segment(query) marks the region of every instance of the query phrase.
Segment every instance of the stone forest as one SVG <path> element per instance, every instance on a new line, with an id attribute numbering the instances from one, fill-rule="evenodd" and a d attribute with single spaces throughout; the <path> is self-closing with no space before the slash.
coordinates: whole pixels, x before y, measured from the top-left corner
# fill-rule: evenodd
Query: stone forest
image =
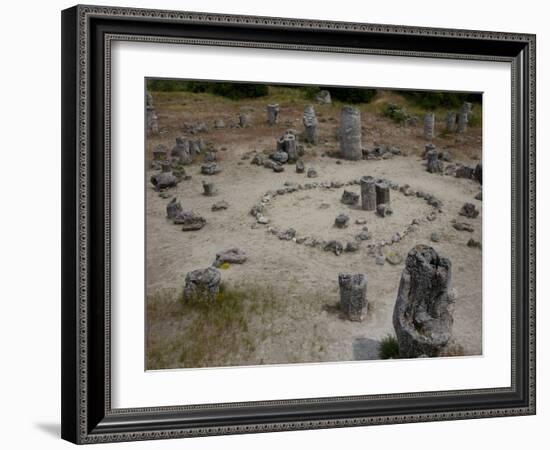
<path id="1" fill-rule="evenodd" d="M 318 87 L 149 80 L 145 97 L 146 119 L 146 343 L 147 369 L 187 368 L 436 357 L 458 357 L 482 355 L 482 102 L 479 94 Z"/>

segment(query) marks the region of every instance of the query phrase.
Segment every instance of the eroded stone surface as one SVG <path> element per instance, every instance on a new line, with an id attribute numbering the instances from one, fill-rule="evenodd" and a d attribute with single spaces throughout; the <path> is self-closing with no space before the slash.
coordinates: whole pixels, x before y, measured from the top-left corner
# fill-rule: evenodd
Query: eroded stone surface
<path id="1" fill-rule="evenodd" d="M 423 355 L 432 356 L 438 356 L 441 351 L 447 344 L 451 336 L 453 321 L 453 311 L 454 301 L 450 297 L 448 293 L 451 277 L 451 263 L 448 259 L 440 257 L 433 248 L 425 245 L 417 245 L 408 254 L 405 267 L 403 271 L 393 314 L 393 325 L 397 336 L 400 358 L 415 358 Z"/>
<path id="2" fill-rule="evenodd" d="M 338 277 L 338 281 L 340 293 L 340 309 L 349 320 L 356 321 L 363 321 L 367 308 L 367 274 L 363 273 L 352 274 L 348 273 L 340 273 Z"/>

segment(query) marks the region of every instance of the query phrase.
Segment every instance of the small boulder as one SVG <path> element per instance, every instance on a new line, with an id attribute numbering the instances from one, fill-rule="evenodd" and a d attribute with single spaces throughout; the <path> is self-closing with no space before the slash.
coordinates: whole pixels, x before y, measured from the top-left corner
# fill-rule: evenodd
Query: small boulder
<path id="1" fill-rule="evenodd" d="M 317 171 L 313 168 L 309 168 L 307 171 L 307 177 L 310 178 L 316 178 L 318 175 Z"/>
<path id="2" fill-rule="evenodd" d="M 213 264 L 214 267 L 218 267 L 223 266 L 221 265 L 225 263 L 234 264 L 240 264 L 244 263 L 247 259 L 246 252 L 238 248 L 231 248 L 226 250 L 216 253 L 216 258 Z"/>
<path id="3" fill-rule="evenodd" d="M 178 201 L 176 197 L 174 197 L 168 204 L 166 208 L 166 210 L 167 218 L 173 220 L 179 214 L 183 212 L 183 209 L 180 202 Z"/>
<path id="4" fill-rule="evenodd" d="M 357 205 L 359 201 L 359 194 L 350 191 L 344 190 L 341 198 L 341 202 L 344 204 L 349 205 Z"/>
<path id="5" fill-rule="evenodd" d="M 402 263 L 403 259 L 401 255 L 394 251 L 391 251 L 387 253 L 385 258 L 387 262 L 393 265 L 397 265 Z"/>
<path id="6" fill-rule="evenodd" d="M 181 211 L 173 220 L 174 224 L 183 225 L 182 231 L 193 231 L 202 229 L 206 223 L 206 219 L 196 213 L 192 211 Z"/>
<path id="7" fill-rule="evenodd" d="M 215 299 L 219 293 L 219 289 L 221 281 L 221 273 L 218 269 L 211 267 L 204 269 L 197 269 L 190 272 L 185 276 L 184 298 L 189 301 L 197 301 L 201 302 L 206 301 L 211 301 Z"/>
<path id="8" fill-rule="evenodd" d="M 212 205 L 211 210 L 214 211 L 218 211 L 227 209 L 229 206 L 228 202 L 224 201 L 226 200 L 222 200 L 217 202 L 216 202 Z"/>
<path id="9" fill-rule="evenodd" d="M 205 175 L 214 175 L 220 172 L 221 172 L 221 168 L 214 162 L 208 162 L 201 165 L 201 173 Z"/>
<path id="10" fill-rule="evenodd" d="M 279 239 L 288 241 L 293 239 L 294 238 L 296 234 L 296 230 L 292 228 L 287 229 L 287 230 L 279 232 L 277 236 L 278 236 Z"/>
<path id="11" fill-rule="evenodd" d="M 331 240 L 323 247 L 324 251 L 332 251 L 335 255 L 339 256 L 343 251 L 343 246 L 340 242 L 335 240 Z"/>
<path id="12" fill-rule="evenodd" d="M 334 223 L 337 228 L 344 228 L 348 226 L 349 220 L 349 216 L 345 214 L 341 213 L 335 219 L 335 223 Z"/>
<path id="13" fill-rule="evenodd" d="M 470 203 L 465 203 L 459 212 L 460 215 L 470 218 L 475 218 L 479 215 L 479 211 L 476 208 L 474 204 Z"/>

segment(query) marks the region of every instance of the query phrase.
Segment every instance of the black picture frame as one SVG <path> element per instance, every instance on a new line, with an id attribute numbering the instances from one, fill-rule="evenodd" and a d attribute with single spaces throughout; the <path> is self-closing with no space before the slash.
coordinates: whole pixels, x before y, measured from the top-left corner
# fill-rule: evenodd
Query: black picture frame
<path id="1" fill-rule="evenodd" d="M 259 17 L 78 5 L 62 12 L 62 438 L 78 444 L 212 435 L 492 417 L 535 414 L 535 35 L 525 34 Z M 512 324 L 512 386 L 503 388 L 344 397 L 255 402 L 250 403 L 159 407 L 118 410 L 110 408 L 110 240 L 109 155 L 110 43 L 116 39 L 156 42 L 209 42 L 218 45 L 425 57 L 505 61 L 512 65 Z"/>

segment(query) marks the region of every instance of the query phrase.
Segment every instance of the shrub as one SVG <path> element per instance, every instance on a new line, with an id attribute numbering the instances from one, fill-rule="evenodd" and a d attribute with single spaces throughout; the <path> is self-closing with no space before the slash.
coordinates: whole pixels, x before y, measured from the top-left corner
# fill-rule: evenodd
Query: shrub
<path id="1" fill-rule="evenodd" d="M 425 109 L 434 110 L 438 108 L 458 108 L 465 101 L 480 103 L 481 101 L 481 94 L 456 93 L 452 92 L 414 91 L 402 91 L 402 94 L 410 103 Z"/>
<path id="2" fill-rule="evenodd" d="M 261 84 L 235 83 L 212 83 L 209 91 L 214 94 L 236 100 L 248 98 L 255 98 L 264 96 L 268 94 L 268 89 L 267 85 Z"/>
<path id="3" fill-rule="evenodd" d="M 379 357 L 382 359 L 394 359 L 399 357 L 399 351 L 397 339 L 393 335 L 388 335 L 381 340 L 379 350 Z"/>
<path id="4" fill-rule="evenodd" d="M 349 103 L 369 103 L 376 94 L 376 90 L 374 89 L 353 88 L 339 87 L 324 87 L 320 89 L 325 89 L 329 91 L 331 95 L 331 100 L 338 100 L 342 102 Z"/>

